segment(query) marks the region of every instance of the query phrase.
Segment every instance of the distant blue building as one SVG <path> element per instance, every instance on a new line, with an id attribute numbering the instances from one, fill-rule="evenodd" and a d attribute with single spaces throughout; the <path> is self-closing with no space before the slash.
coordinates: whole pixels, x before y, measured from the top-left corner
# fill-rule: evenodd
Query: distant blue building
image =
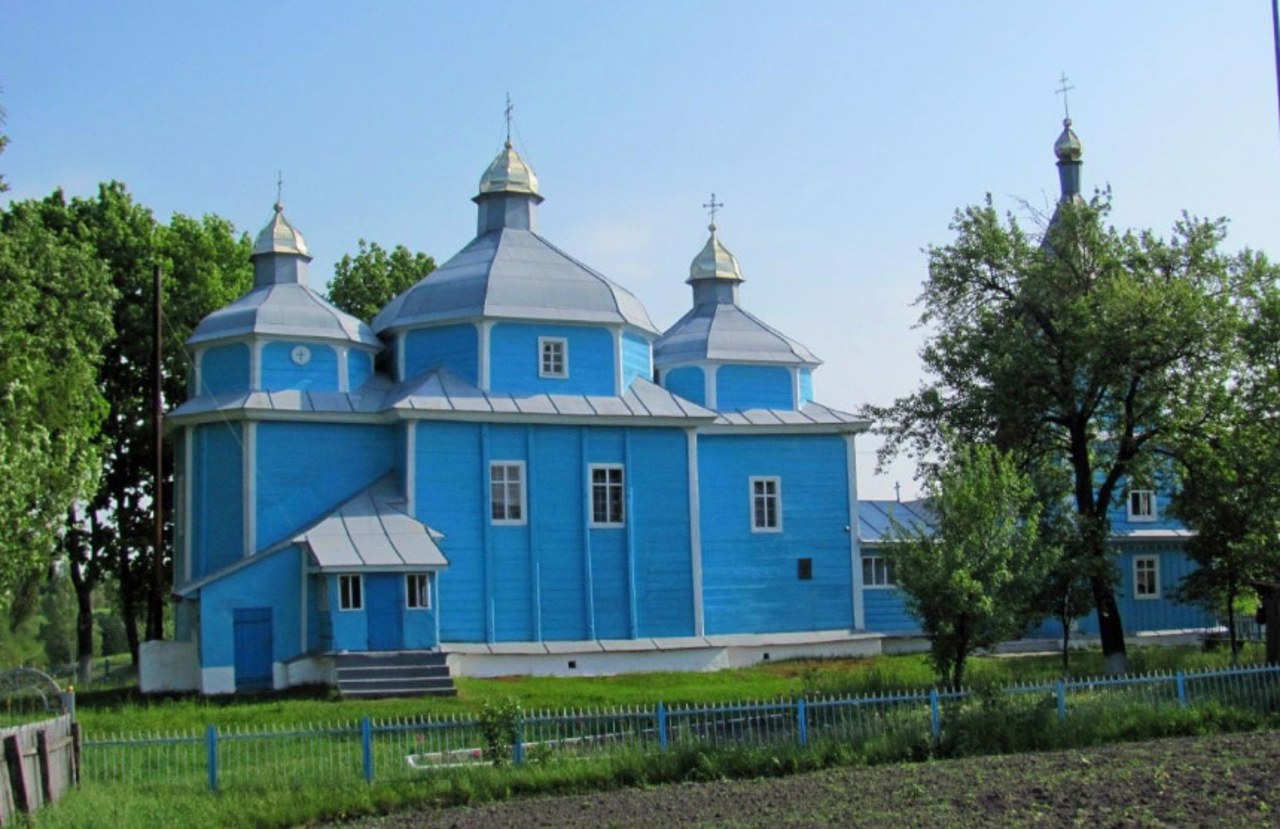
<path id="1" fill-rule="evenodd" d="M 279 205 L 253 246 L 254 286 L 249 293 L 203 320 L 188 342 L 195 359 L 189 399 L 168 415 L 176 450 L 175 643 L 147 643 L 142 687 L 219 693 L 342 680 L 342 659 L 352 654 L 386 655 L 388 666 L 408 654 L 444 653 L 455 671 L 476 674 L 613 672 L 646 668 L 709 669 L 795 655 L 878 653 L 884 633 L 912 633 L 876 547 L 879 503 L 857 504 L 854 440 L 869 424 L 814 400 L 815 355 L 741 307 L 742 271 L 711 225 L 709 238 L 690 266 L 692 308 L 663 334 L 630 292 L 557 248 L 537 233 L 538 179 L 508 141 L 480 179 L 476 238 L 439 269 L 387 305 L 369 325 L 338 310 L 307 285 L 308 248 Z M 1160 547 L 1155 583 L 1166 591 L 1181 568 L 1175 547 Z M 1134 554 L 1135 578 L 1148 579 L 1147 560 Z M 380 667 L 366 660 L 352 688 Z"/>

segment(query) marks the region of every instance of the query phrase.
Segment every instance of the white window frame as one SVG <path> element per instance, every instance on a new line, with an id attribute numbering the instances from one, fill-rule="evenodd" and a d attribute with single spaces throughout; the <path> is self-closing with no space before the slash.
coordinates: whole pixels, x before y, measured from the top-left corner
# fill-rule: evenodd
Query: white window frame
<path id="1" fill-rule="evenodd" d="M 1160 559 L 1158 555 L 1139 555 L 1134 557 L 1132 566 L 1133 574 L 1133 593 L 1135 600 L 1157 600 L 1161 598 L 1160 572 Z M 1141 574 L 1144 571 L 1149 571 L 1151 578 L 1151 585 L 1150 592 L 1145 592 Z M 1150 565 L 1145 568 L 1141 565 Z"/>
<path id="2" fill-rule="evenodd" d="M 489 517 L 491 525 L 521 526 L 527 524 L 528 518 L 526 480 L 526 466 L 524 461 L 514 460 L 491 460 L 489 476 Z M 510 517 L 497 518 L 494 514 L 494 488 L 497 483 L 494 478 L 494 471 L 499 468 L 514 468 L 518 469 L 519 480 L 518 499 L 519 517 L 514 518 Z M 510 509 L 504 498 L 504 513 L 509 517 Z M 510 484 L 505 478 L 501 485 L 505 488 Z"/>
<path id="3" fill-rule="evenodd" d="M 1148 489 L 1130 489 L 1126 495 L 1127 518 L 1129 522 L 1154 522 L 1158 520 L 1158 507 L 1156 490 Z M 1134 511 L 1134 501 L 1135 497 L 1141 502 L 1145 499 L 1149 512 Z"/>
<path id="4" fill-rule="evenodd" d="M 339 600 L 338 604 L 340 612 L 358 612 L 364 610 L 363 579 L 361 573 L 353 574 L 339 574 L 338 581 Z M 352 582 L 354 579 L 355 591 L 351 596 L 352 601 L 348 600 L 348 590 L 344 589 L 344 585 Z"/>
<path id="5" fill-rule="evenodd" d="M 620 528 L 625 527 L 627 510 L 626 503 L 626 473 L 624 464 L 589 464 L 588 494 L 588 507 L 590 519 L 589 526 L 593 528 Z M 597 487 L 604 487 L 606 495 L 606 517 L 611 515 L 609 495 L 610 490 L 616 486 L 619 490 L 619 513 L 616 520 L 597 521 L 595 507 Z M 598 484 L 595 479 L 597 471 L 618 471 L 621 479 L 616 483 L 607 480 Z"/>
<path id="6" fill-rule="evenodd" d="M 569 375 L 569 344 L 567 338 L 561 337 L 538 337 L 538 363 L 539 377 L 549 379 L 567 379 Z M 559 345 L 560 364 L 560 371 L 551 370 L 547 369 L 547 350 L 549 346 Z"/>
<path id="7" fill-rule="evenodd" d="M 750 526 L 753 533 L 781 533 L 783 529 L 783 507 L 781 478 L 777 476 L 750 476 L 748 485 Z M 772 524 L 759 522 L 756 508 L 758 498 L 764 498 L 766 505 L 771 499 L 774 503 L 774 520 Z M 773 492 L 766 491 L 760 494 L 756 492 L 757 484 L 773 484 Z"/>
<path id="8" fill-rule="evenodd" d="M 887 556 L 877 553 L 862 556 L 863 568 L 863 589 L 885 590 L 894 589 L 898 586 L 892 575 L 892 563 Z M 867 579 L 868 569 L 870 565 L 871 579 Z"/>
<path id="9" fill-rule="evenodd" d="M 416 611 L 431 611 L 431 590 L 430 575 L 424 572 L 405 573 L 405 609 Z"/>

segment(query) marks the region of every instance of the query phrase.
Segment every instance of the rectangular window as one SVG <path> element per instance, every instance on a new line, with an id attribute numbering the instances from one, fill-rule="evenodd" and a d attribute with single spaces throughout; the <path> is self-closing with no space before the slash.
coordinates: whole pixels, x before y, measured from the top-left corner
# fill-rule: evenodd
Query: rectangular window
<path id="1" fill-rule="evenodd" d="M 881 556 L 864 556 L 862 560 L 863 576 L 863 587 L 896 587 L 893 577 L 891 564 L 887 559 Z"/>
<path id="2" fill-rule="evenodd" d="M 568 378 L 568 371 L 567 340 L 563 338 L 540 337 L 538 341 L 540 354 L 539 371 L 539 376 L 545 378 Z"/>
<path id="3" fill-rule="evenodd" d="M 1155 556 L 1139 556 L 1134 558 L 1134 595 L 1136 599 L 1156 599 L 1160 597 L 1159 580 L 1159 559 Z"/>
<path id="4" fill-rule="evenodd" d="M 805 557 L 797 560 L 797 574 L 798 580 L 812 580 L 813 574 L 812 558 Z"/>
<path id="5" fill-rule="evenodd" d="M 751 528 L 753 532 L 779 532 L 782 528 L 780 481 L 779 477 L 751 477 L 750 481 L 751 503 Z"/>
<path id="6" fill-rule="evenodd" d="M 1153 490 L 1135 490 L 1129 490 L 1128 505 L 1128 521 L 1153 521 L 1157 520 L 1156 495 Z"/>
<path id="7" fill-rule="evenodd" d="M 351 610 L 359 610 L 363 607 L 362 586 L 362 580 L 360 574 L 345 574 L 339 576 L 339 584 L 340 594 L 339 609 L 344 611 Z"/>
<path id="8" fill-rule="evenodd" d="M 526 522 L 524 477 L 524 463 L 520 461 L 493 461 L 490 465 L 490 475 L 491 521 L 495 524 L 522 524 Z"/>
<path id="9" fill-rule="evenodd" d="M 411 609 L 430 610 L 430 603 L 429 579 L 427 573 L 408 573 L 406 577 L 406 608 Z"/>
<path id="10" fill-rule="evenodd" d="M 624 470 L 622 465 L 592 465 L 590 469 L 591 479 L 591 526 L 621 526 L 625 523 Z"/>

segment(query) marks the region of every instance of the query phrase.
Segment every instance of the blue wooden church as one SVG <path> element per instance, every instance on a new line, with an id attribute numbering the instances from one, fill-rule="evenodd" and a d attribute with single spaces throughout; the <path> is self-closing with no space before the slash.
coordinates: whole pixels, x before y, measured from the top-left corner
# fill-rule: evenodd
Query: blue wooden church
<path id="1" fill-rule="evenodd" d="M 279 204 L 253 246 L 254 286 L 246 295 L 203 320 L 189 340 L 195 364 L 188 399 L 168 416 L 176 451 L 175 642 L 148 644 L 143 653 L 143 690 L 188 689 L 219 693 L 329 681 L 357 694 L 426 690 L 415 665 L 446 662 L 455 672 L 481 675 L 718 668 L 795 655 L 856 655 L 880 652 L 885 633 L 912 634 L 876 543 L 885 504 L 857 502 L 854 440 L 870 424 L 814 400 L 815 355 L 745 309 L 741 268 L 712 227 L 690 267 L 691 310 L 663 333 L 631 292 L 554 246 L 538 233 L 539 181 L 509 141 L 479 180 L 475 239 L 367 323 L 337 310 L 308 284 L 308 247 Z M 1157 590 L 1177 571 L 1171 557 L 1156 564 Z M 1148 579 L 1146 559 L 1134 557 L 1135 579 Z"/>

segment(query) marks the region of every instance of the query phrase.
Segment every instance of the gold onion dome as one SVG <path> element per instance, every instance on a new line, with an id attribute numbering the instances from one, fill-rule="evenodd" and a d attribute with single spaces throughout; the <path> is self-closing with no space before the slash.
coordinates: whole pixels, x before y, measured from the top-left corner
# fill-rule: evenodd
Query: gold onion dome
<path id="1" fill-rule="evenodd" d="M 258 235 L 252 251 L 252 255 L 279 254 L 291 254 L 311 258 L 303 235 L 284 217 L 283 206 L 279 201 L 275 203 L 273 217 Z"/>
<path id="2" fill-rule="evenodd" d="M 1082 143 L 1072 129 L 1072 122 L 1070 118 L 1065 118 L 1063 122 L 1063 131 L 1054 143 L 1054 153 L 1060 161 L 1075 162 L 1080 160 L 1082 156 Z"/>
<path id="3" fill-rule="evenodd" d="M 511 141 L 507 139 L 503 149 L 484 172 L 479 185 L 480 195 L 495 193 L 520 193 L 538 196 L 538 179 L 532 169 L 514 149 Z"/>
<path id="4" fill-rule="evenodd" d="M 691 262 L 688 282 L 711 279 L 729 280 L 738 282 L 745 281 L 735 256 L 718 240 L 715 223 L 708 226 L 711 234 L 703 248 Z"/>

